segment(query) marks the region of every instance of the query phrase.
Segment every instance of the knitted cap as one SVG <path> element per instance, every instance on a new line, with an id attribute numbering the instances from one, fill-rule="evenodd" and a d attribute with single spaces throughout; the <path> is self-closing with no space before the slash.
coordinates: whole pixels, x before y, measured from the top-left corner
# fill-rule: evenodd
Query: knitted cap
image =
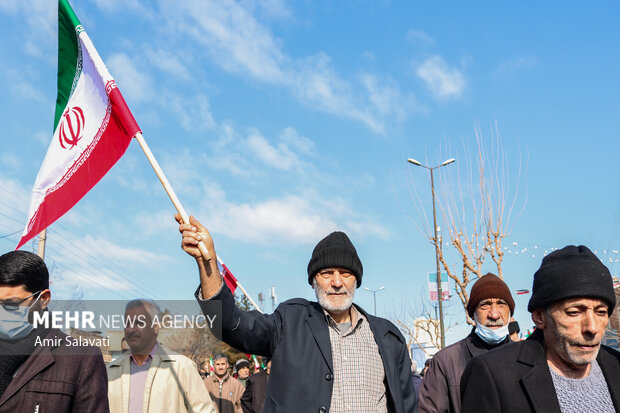
<path id="1" fill-rule="evenodd" d="M 470 296 L 467 305 L 467 311 L 469 316 L 473 318 L 475 310 L 480 302 L 486 299 L 496 298 L 504 300 L 509 306 L 511 316 L 514 312 L 515 304 L 509 289 L 505 282 L 497 276 L 491 273 L 487 273 L 487 274 L 479 278 L 474 284 L 470 292 Z"/>
<path id="2" fill-rule="evenodd" d="M 532 294 L 528 306 L 528 311 L 545 308 L 554 303 L 565 299 L 582 297 L 602 299 L 608 306 L 608 314 L 612 313 L 616 303 L 612 279 L 609 269 L 585 246 L 575 246 L 569 245 L 560 250 L 555 251 L 543 258 L 540 268 L 534 275 Z"/>
<path id="3" fill-rule="evenodd" d="M 244 359 L 239 359 L 235 364 L 236 369 L 238 370 L 245 367 L 249 368 L 250 365 L 248 360 Z"/>
<path id="4" fill-rule="evenodd" d="M 317 244 L 314 249 L 307 268 L 308 276 L 308 281 L 312 286 L 312 280 L 319 271 L 326 268 L 339 267 L 350 270 L 356 277 L 357 287 L 359 288 L 361 284 L 363 272 L 363 267 L 355 248 L 346 234 L 343 232 L 336 231 L 328 235 Z"/>

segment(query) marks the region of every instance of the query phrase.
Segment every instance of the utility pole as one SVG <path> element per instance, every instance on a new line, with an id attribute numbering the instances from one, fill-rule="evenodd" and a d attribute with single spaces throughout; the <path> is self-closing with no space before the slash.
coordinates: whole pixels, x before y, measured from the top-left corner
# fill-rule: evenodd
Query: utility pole
<path id="1" fill-rule="evenodd" d="M 277 305 L 277 296 L 275 290 L 275 286 L 274 288 L 273 284 L 270 290 L 270 296 L 272 303 L 272 312 L 276 310 L 275 309 Z"/>

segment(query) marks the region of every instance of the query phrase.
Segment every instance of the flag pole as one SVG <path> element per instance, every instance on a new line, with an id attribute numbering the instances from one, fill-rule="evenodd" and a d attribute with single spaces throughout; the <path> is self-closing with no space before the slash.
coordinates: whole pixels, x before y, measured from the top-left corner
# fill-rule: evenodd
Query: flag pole
<path id="1" fill-rule="evenodd" d="M 47 229 L 48 228 L 44 228 L 39 234 L 38 253 L 37 255 L 42 259 L 44 259 L 45 255 L 46 241 L 47 235 L 46 237 Z"/>
<path id="2" fill-rule="evenodd" d="M 181 217 L 184 223 L 189 223 L 189 217 L 173 189 L 169 183 L 164 173 L 143 137 L 141 132 L 137 132 L 135 137 L 163 186 L 165 190 Z M 237 285 L 255 308 L 257 311 L 262 312 L 248 293 L 237 279 Z M 210 260 L 212 258 L 206 247 L 201 240 L 198 245 L 202 255 L 206 260 Z M 218 262 L 223 265 L 223 261 L 218 257 L 217 258 Z"/>
<path id="3" fill-rule="evenodd" d="M 181 217 L 184 223 L 189 224 L 189 217 L 168 181 L 165 175 L 143 137 L 141 132 L 138 132 L 134 137 L 136 138 L 151 165 L 176 209 Z M 204 243 L 201 240 L 198 244 L 199 249 L 203 257 L 208 261 L 212 258 Z"/>
<path id="4" fill-rule="evenodd" d="M 263 311 L 259 308 L 251 297 L 247 292 L 245 289 L 237 279 L 236 282 L 236 286 L 241 289 L 241 290 L 246 297 L 255 308 L 255 309 L 261 313 L 263 313 Z M 218 256 L 217 255 L 217 260 L 224 269 L 225 265 L 222 259 Z"/>

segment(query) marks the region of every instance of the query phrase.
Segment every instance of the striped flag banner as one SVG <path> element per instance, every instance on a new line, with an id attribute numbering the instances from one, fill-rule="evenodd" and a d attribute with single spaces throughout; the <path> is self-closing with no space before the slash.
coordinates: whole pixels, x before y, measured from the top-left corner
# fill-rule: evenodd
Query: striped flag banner
<path id="1" fill-rule="evenodd" d="M 218 266 L 226 284 L 232 293 L 234 294 L 238 284 L 238 280 L 236 278 L 228 268 L 222 261 L 218 260 Z"/>
<path id="2" fill-rule="evenodd" d="M 66 213 L 103 177 L 125 152 L 131 140 L 140 130 L 122 95 L 67 0 L 59 0 L 58 19 L 59 46 L 58 59 L 58 86 L 53 137 L 33 188 L 27 223 L 16 250 Z"/>

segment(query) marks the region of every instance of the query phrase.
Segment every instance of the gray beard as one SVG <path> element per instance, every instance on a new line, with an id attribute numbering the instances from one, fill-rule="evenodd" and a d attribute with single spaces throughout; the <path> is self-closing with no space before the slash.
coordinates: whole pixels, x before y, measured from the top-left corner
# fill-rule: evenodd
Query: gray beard
<path id="1" fill-rule="evenodd" d="M 317 300 L 322 308 L 331 313 L 341 313 L 347 311 L 351 306 L 354 298 L 356 287 L 356 283 L 350 290 L 345 288 L 344 290 L 348 293 L 345 301 L 340 305 L 335 305 L 330 302 L 329 297 L 326 290 L 322 289 L 314 279 L 312 286 L 313 286 Z"/>

